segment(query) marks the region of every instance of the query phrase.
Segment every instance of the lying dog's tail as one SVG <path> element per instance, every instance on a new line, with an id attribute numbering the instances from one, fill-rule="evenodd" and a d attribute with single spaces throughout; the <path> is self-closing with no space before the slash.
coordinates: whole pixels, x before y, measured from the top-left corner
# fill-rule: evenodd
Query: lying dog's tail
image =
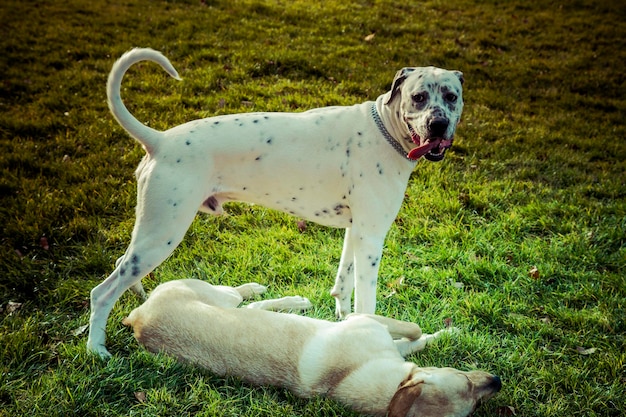
<path id="1" fill-rule="evenodd" d="M 140 142 L 149 154 L 155 148 L 157 140 L 162 136 L 160 132 L 145 125 L 136 119 L 127 109 L 121 99 L 121 82 L 124 75 L 129 68 L 134 64 L 145 60 L 157 63 L 171 76 L 177 80 L 181 79 L 177 72 L 167 58 L 159 52 L 148 48 L 136 48 L 125 53 L 113 66 L 108 78 L 107 87 L 107 95 L 109 108 L 120 125 L 134 138 Z"/>

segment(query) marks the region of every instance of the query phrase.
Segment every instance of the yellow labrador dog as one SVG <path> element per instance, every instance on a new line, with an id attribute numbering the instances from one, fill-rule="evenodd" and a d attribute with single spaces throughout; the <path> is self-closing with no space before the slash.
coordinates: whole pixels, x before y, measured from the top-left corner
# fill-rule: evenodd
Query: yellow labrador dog
<path id="1" fill-rule="evenodd" d="M 131 312 L 124 324 L 133 327 L 135 338 L 151 352 L 164 352 L 184 361 L 198 365 L 216 374 L 237 376 L 252 384 L 282 386 L 302 397 L 327 396 L 363 413 L 389 417 L 468 416 L 482 402 L 493 396 L 501 387 L 500 377 L 481 371 L 465 372 L 450 368 L 422 368 L 402 357 L 421 350 L 444 330 L 431 335 L 422 334 L 419 325 L 374 315 L 352 314 L 343 322 L 333 322 L 267 310 L 301 310 L 310 307 L 309 301 L 300 297 L 288 297 L 251 303 L 245 308 L 236 308 L 243 299 L 265 291 L 265 287 L 255 284 L 247 284 L 237 288 L 213 285 L 197 280 L 179 280 L 160 284 L 144 304 Z"/>

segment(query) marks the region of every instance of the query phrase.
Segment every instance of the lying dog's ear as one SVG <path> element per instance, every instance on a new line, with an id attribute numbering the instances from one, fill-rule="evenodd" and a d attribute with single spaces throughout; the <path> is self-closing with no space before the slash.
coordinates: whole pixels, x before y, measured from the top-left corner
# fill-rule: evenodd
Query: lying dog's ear
<path id="1" fill-rule="evenodd" d="M 464 83 L 464 76 L 462 72 L 460 71 L 455 70 L 453 71 L 452 71 L 458 78 L 462 86 Z"/>
<path id="2" fill-rule="evenodd" d="M 409 74 L 415 71 L 415 68 L 411 67 L 405 67 L 397 72 L 394 78 L 391 89 L 391 93 L 387 101 L 383 104 L 388 104 L 395 98 L 399 91 L 401 84 L 405 81 Z"/>
<path id="3" fill-rule="evenodd" d="M 394 395 L 388 407 L 388 417 L 406 417 L 408 413 L 418 397 L 419 397 L 422 391 L 423 380 L 417 380 L 409 379 L 408 381 L 400 385 L 400 386 Z"/>

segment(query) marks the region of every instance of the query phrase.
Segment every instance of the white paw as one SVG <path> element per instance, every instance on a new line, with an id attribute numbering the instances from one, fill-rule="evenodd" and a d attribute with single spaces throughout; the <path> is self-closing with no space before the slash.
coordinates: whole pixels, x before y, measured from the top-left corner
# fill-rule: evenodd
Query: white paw
<path id="1" fill-rule="evenodd" d="M 267 287 L 257 283 L 250 283 L 246 285 L 250 288 L 249 289 L 253 295 L 259 295 L 264 293 L 267 292 Z"/>
<path id="2" fill-rule="evenodd" d="M 257 295 L 263 294 L 267 291 L 267 287 L 264 286 L 257 283 L 248 283 L 235 288 L 244 299 L 248 299 L 252 298 Z"/>
<path id="3" fill-rule="evenodd" d="M 111 358 L 112 356 L 108 351 L 104 345 L 93 346 L 88 343 L 87 346 L 87 351 L 93 354 L 98 356 L 100 359 L 105 361 Z"/>
<path id="4" fill-rule="evenodd" d="M 285 297 L 286 304 L 290 306 L 288 307 L 293 310 L 302 311 L 312 308 L 313 306 L 309 299 L 299 296 L 291 296 L 289 297 Z"/>

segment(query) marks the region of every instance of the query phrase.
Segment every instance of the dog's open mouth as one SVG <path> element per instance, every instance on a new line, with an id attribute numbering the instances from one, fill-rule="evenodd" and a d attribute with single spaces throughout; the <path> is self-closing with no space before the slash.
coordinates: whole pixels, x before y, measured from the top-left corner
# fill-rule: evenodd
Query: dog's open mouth
<path id="1" fill-rule="evenodd" d="M 406 157 L 412 160 L 417 160 L 424 156 L 428 161 L 436 162 L 440 161 L 444 158 L 446 150 L 452 146 L 453 139 L 433 138 L 422 144 L 419 136 L 411 129 L 410 129 L 413 142 L 418 146 L 410 150 Z"/>

